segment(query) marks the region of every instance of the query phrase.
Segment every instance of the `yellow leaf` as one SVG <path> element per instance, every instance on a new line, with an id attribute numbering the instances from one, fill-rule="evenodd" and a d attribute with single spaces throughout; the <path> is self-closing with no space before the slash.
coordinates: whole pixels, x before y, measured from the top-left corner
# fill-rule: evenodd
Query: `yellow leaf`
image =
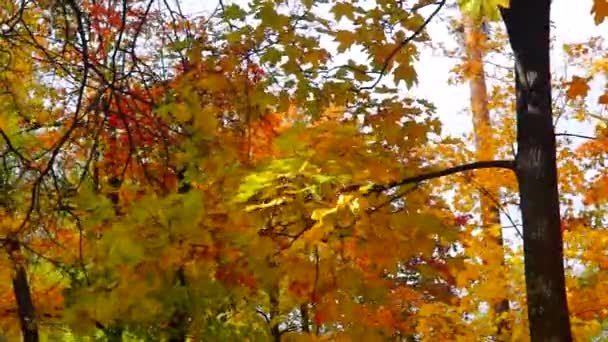
<path id="1" fill-rule="evenodd" d="M 312 212 L 311 218 L 314 220 L 319 221 L 323 219 L 323 217 L 327 216 L 329 214 L 337 212 L 337 208 L 333 208 L 329 209 L 317 209 Z"/>
<path id="2" fill-rule="evenodd" d="M 333 119 L 340 118 L 344 113 L 345 106 L 337 106 L 331 105 L 324 111 L 322 116 L 326 117 L 329 119 Z"/>
<path id="3" fill-rule="evenodd" d="M 325 234 L 325 232 L 322 225 L 320 224 L 316 224 L 302 235 L 302 240 L 308 243 L 313 243 L 318 241 L 322 239 Z"/>
<path id="4" fill-rule="evenodd" d="M 341 194 L 338 199 L 337 205 L 340 207 L 342 207 L 350 203 L 353 199 L 353 195 L 345 195 Z"/>
<path id="5" fill-rule="evenodd" d="M 460 0 L 459 3 L 461 8 L 463 12 L 476 19 L 483 18 L 489 19 L 496 22 L 500 18 L 498 8 L 499 10 L 499 6 L 507 9 L 510 5 L 510 0 Z"/>
<path id="6" fill-rule="evenodd" d="M 592 63 L 592 74 L 595 74 L 603 72 L 608 72 L 608 57 L 606 58 L 599 58 L 595 59 Z"/>
<path id="7" fill-rule="evenodd" d="M 8 130 L 9 126 L 9 122 L 8 118 L 6 114 L 0 114 L 0 129 L 6 132 Z"/>

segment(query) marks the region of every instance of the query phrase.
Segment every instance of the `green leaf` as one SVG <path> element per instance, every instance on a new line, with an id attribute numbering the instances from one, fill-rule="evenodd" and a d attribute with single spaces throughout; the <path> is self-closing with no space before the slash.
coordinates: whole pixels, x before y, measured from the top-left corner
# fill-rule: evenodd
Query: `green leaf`
<path id="1" fill-rule="evenodd" d="M 318 175 L 313 175 L 312 177 L 315 182 L 320 184 L 324 183 L 329 182 L 335 179 L 336 178 L 332 176 L 320 175 L 316 174 Z"/>
<path id="2" fill-rule="evenodd" d="M 241 7 L 235 4 L 232 4 L 225 6 L 224 13 L 224 19 L 229 20 L 241 20 L 245 19 L 246 13 Z"/>
<path id="3" fill-rule="evenodd" d="M 298 170 L 302 164 L 300 158 L 288 158 L 284 159 L 274 160 L 261 171 L 248 175 L 240 185 L 238 193 L 233 200 L 237 203 L 241 203 L 245 202 L 261 190 L 272 185 L 274 181 L 282 177 L 288 177 Z"/>
<path id="4" fill-rule="evenodd" d="M 491 21 L 496 21 L 500 20 L 500 14 L 499 7 L 508 8 L 510 4 L 510 0 L 460 0 L 459 2 L 461 9 L 464 13 L 477 20 L 484 19 Z"/>
<path id="5" fill-rule="evenodd" d="M 173 51 L 178 52 L 182 51 L 186 49 L 191 46 L 192 40 L 193 39 L 186 38 L 184 39 L 176 40 L 175 42 L 169 45 L 169 48 Z"/>
<path id="6" fill-rule="evenodd" d="M 273 47 L 269 47 L 266 51 L 261 57 L 261 61 L 264 62 L 270 63 L 272 65 L 277 64 L 281 59 L 283 55 L 279 50 Z"/>

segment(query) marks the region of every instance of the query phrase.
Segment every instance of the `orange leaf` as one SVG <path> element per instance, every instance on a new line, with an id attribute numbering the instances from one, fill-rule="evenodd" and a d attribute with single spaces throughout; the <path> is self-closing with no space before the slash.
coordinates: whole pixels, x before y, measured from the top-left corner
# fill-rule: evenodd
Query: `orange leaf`
<path id="1" fill-rule="evenodd" d="M 586 79 L 577 76 L 573 76 L 572 80 L 568 83 L 568 87 L 566 95 L 569 99 L 574 99 L 579 96 L 583 98 L 587 96 L 589 89 Z"/>
<path id="2" fill-rule="evenodd" d="M 608 16 L 608 0 L 594 0 L 593 5 L 591 12 L 592 13 L 594 14 L 594 20 L 596 25 L 598 25 L 602 23 Z"/>

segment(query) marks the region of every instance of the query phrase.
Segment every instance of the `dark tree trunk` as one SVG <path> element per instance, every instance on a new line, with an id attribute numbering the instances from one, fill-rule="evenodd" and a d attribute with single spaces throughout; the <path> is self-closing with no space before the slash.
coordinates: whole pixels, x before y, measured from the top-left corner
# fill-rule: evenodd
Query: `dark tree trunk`
<path id="1" fill-rule="evenodd" d="M 516 171 L 520 192 L 520 206 L 523 222 L 523 231 L 526 287 L 531 340 L 535 342 L 572 341 L 565 286 L 562 237 L 560 227 L 560 219 L 557 183 L 556 150 L 551 104 L 550 45 L 550 0 L 511 0 L 510 8 L 502 10 L 502 16 L 507 29 L 511 46 L 515 57 L 517 116 L 517 145 Z"/>
<path id="2" fill-rule="evenodd" d="M 30 289 L 25 268 L 19 260 L 20 243 L 15 239 L 9 239 L 7 242 L 7 251 L 14 264 L 14 274 L 12 280 L 13 289 L 16 301 L 21 327 L 24 342 L 38 342 L 39 340 L 38 325 L 36 317 Z"/>
<path id="3" fill-rule="evenodd" d="M 270 290 L 269 294 L 270 306 L 270 330 L 272 341 L 277 342 L 281 342 L 281 338 L 280 321 L 278 320 L 279 312 L 279 287 L 275 287 Z"/>
<path id="4" fill-rule="evenodd" d="M 39 342 L 39 337 L 37 323 L 34 307 L 32 302 L 30 290 L 25 270 L 22 265 L 18 265 L 13 280 L 13 286 L 16 298 L 24 342 Z"/>
<path id="5" fill-rule="evenodd" d="M 179 303 L 175 310 L 171 319 L 169 323 L 169 335 L 168 342 L 183 342 L 187 341 L 188 337 L 189 317 L 187 308 L 189 304 L 185 303 Z M 177 272 L 177 286 L 184 288 L 188 285 L 187 284 L 185 272 L 183 268 L 179 268 Z"/>
<path id="6" fill-rule="evenodd" d="M 310 329 L 309 312 L 308 303 L 304 303 L 300 305 L 300 311 L 302 323 L 302 331 L 306 333 L 310 333 Z"/>

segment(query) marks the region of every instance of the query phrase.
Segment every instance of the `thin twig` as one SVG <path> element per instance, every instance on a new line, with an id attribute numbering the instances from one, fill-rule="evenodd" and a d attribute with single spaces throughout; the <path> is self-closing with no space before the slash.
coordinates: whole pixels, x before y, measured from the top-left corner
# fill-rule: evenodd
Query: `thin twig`
<path id="1" fill-rule="evenodd" d="M 447 0 L 443 0 L 439 2 L 436 8 L 417 30 L 408 37 L 401 41 L 391 52 L 386 58 L 377 78 L 371 85 L 361 87 L 357 88 L 358 91 L 365 90 L 369 90 L 375 88 L 379 83 L 385 75 L 392 60 L 403 47 L 412 41 L 417 38 L 444 6 Z"/>

